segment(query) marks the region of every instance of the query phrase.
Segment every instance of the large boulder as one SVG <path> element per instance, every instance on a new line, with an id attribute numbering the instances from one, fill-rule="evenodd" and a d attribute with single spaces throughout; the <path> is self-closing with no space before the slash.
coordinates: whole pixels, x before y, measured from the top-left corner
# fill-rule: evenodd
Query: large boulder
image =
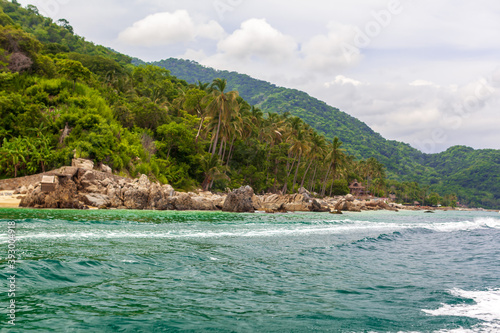
<path id="1" fill-rule="evenodd" d="M 98 192 L 102 192 L 103 188 L 100 184 L 96 176 L 96 173 L 92 170 L 79 169 L 78 174 L 78 178 L 80 190 L 83 192 L 92 193 Z"/>
<path id="2" fill-rule="evenodd" d="M 307 199 L 311 199 L 312 197 L 309 191 L 303 187 L 301 187 L 298 191 L 298 193 L 302 195 Z"/>
<path id="3" fill-rule="evenodd" d="M 213 200 L 212 200 L 208 197 L 198 196 L 192 198 L 192 203 L 193 207 L 192 208 L 193 210 L 202 211 L 206 211 L 217 210 Z"/>
<path id="4" fill-rule="evenodd" d="M 266 203 L 268 204 L 264 204 L 261 208 L 262 209 L 267 213 L 287 213 L 287 211 L 285 207 L 285 204 L 280 204 Z"/>
<path id="5" fill-rule="evenodd" d="M 347 211 L 348 209 L 347 201 L 344 199 L 340 199 L 336 204 L 334 208 L 334 210 L 339 211 Z"/>
<path id="6" fill-rule="evenodd" d="M 321 203 L 314 199 L 312 199 L 309 208 L 309 210 L 313 212 L 328 212 L 329 210 L 330 209 L 326 206 L 322 206 Z"/>
<path id="7" fill-rule="evenodd" d="M 107 195 L 110 201 L 110 206 L 114 208 L 124 207 L 124 202 L 121 187 L 118 185 L 114 186 L 112 185 L 108 185 L 107 190 Z"/>
<path id="8" fill-rule="evenodd" d="M 41 191 L 41 186 L 39 185 L 35 187 L 32 186 L 34 185 L 30 185 L 30 189 L 28 189 L 27 195 L 22 198 L 20 203 L 19 206 L 22 207 L 37 208 L 41 208 L 45 205 L 45 201 L 46 193 Z"/>
<path id="9" fill-rule="evenodd" d="M 140 186 L 136 181 L 132 184 L 128 184 L 123 190 L 123 198 L 124 206 L 128 209 L 135 209 L 142 210 L 148 208 L 149 192 L 149 188 Z"/>
<path id="10" fill-rule="evenodd" d="M 48 208 L 55 209 L 59 208 L 66 209 L 81 209 L 86 208 L 84 204 L 78 200 L 78 195 L 77 186 L 71 179 L 62 178 L 56 182 L 55 190 L 51 192 L 41 192 L 41 186 L 39 185 L 34 188 L 29 190 L 28 194 L 21 200 L 20 207 L 41 208 Z"/>
<path id="11" fill-rule="evenodd" d="M 187 193 L 178 193 L 177 195 L 171 198 L 172 199 L 167 202 L 171 205 L 173 205 L 173 209 L 178 210 L 183 210 L 181 211 L 188 210 L 194 210 L 194 205 L 192 197 Z"/>
<path id="12" fill-rule="evenodd" d="M 154 183 L 150 185 L 149 190 L 149 194 L 147 208 L 151 210 L 155 210 L 159 208 L 160 203 L 165 197 L 164 193 L 162 190 L 162 188 L 159 183 Z"/>
<path id="13" fill-rule="evenodd" d="M 354 202 L 347 201 L 347 211 L 354 212 L 361 212 L 361 207 L 360 205 L 356 205 Z"/>
<path id="14" fill-rule="evenodd" d="M 111 205 L 111 201 L 109 197 L 107 195 L 96 193 L 92 193 L 88 194 L 85 194 L 81 195 L 81 198 L 84 203 L 90 206 L 101 208 L 104 207 L 108 207 Z"/>
<path id="15" fill-rule="evenodd" d="M 237 189 L 228 194 L 224 203 L 222 210 L 228 212 L 255 212 L 254 204 L 252 200 L 254 193 L 253 189 L 249 186 L 244 186 Z"/>

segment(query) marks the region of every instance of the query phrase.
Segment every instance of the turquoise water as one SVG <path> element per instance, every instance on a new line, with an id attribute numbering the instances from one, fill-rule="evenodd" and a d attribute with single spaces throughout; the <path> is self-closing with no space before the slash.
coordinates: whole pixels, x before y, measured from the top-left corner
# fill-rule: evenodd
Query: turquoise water
<path id="1" fill-rule="evenodd" d="M 199 332 L 500 332 L 500 213 L 441 212 L 427 215 L 421 212 L 372 212 L 335 215 L 324 213 L 284 214 L 235 214 L 216 212 L 78 211 L 0 209 L 1 275 L 1 332 Z M 15 326 L 8 324 L 9 298 L 7 279 L 10 275 L 6 260 L 9 242 L 8 226 L 15 223 L 16 241 Z"/>

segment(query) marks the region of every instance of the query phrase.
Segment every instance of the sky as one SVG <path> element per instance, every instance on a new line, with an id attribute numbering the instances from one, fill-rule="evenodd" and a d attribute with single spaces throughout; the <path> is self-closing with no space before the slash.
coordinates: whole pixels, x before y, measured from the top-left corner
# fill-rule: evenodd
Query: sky
<path id="1" fill-rule="evenodd" d="M 122 53 L 148 61 L 156 61 L 172 57 L 194 60 L 206 66 L 238 72 L 285 87 L 299 89 L 359 119 L 386 138 L 404 142 L 426 153 L 437 153 L 455 145 L 464 145 L 479 149 L 500 149 L 500 4 L 498 0 L 418 0 L 327 0 L 119 0 L 19 0 L 22 5 L 33 4 L 43 14 L 57 20 L 63 18 L 68 20 L 77 34 L 92 42 L 110 47 Z"/>

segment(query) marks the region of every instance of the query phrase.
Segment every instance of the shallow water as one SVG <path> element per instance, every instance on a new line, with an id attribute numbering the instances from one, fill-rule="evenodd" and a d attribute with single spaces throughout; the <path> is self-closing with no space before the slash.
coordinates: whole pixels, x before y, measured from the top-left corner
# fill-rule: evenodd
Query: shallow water
<path id="1" fill-rule="evenodd" d="M 284 214 L 235 214 L 215 212 L 87 211 L 1 209 L 0 214 L 1 278 L 5 283 L 0 298 L 3 310 L 0 325 L 3 331 L 127 332 L 200 331 L 235 332 L 274 331 L 283 332 L 499 332 L 500 326 L 500 214 L 481 212 L 438 212 L 434 214 L 419 212 L 373 212 L 332 215 L 324 213 Z M 16 224 L 16 326 L 8 324 L 7 264 L 8 222 Z"/>

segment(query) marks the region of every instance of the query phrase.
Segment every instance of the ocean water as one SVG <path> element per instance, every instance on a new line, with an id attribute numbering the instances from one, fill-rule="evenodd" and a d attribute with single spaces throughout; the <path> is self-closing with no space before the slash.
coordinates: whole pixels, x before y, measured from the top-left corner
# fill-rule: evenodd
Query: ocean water
<path id="1" fill-rule="evenodd" d="M 327 213 L 263 214 L 235 214 L 215 212 L 85 211 L 0 209 L 0 274 L 1 332 L 440 332 L 500 332 L 500 214 L 481 212 L 372 212 L 332 215 Z M 15 297 L 8 294 L 10 271 L 8 265 L 9 225 L 15 225 Z M 9 322 L 9 306 L 15 300 L 15 327 Z"/>

